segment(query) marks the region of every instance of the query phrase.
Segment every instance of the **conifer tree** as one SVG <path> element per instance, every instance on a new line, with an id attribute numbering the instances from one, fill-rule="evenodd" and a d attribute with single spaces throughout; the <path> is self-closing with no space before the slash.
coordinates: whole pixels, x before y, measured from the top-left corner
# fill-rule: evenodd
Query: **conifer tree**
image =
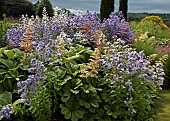
<path id="1" fill-rule="evenodd" d="M 128 0 L 119 0 L 119 11 L 122 11 L 123 14 L 125 19 L 127 20 L 127 16 L 128 6 Z"/>
<path id="2" fill-rule="evenodd" d="M 1 4 L 0 11 L 0 19 L 4 18 L 3 17 L 4 12 L 4 8 L 5 0 L 0 0 L 0 6 Z"/>
<path id="3" fill-rule="evenodd" d="M 103 19 L 106 18 L 106 19 L 109 18 L 110 13 L 113 12 L 114 12 L 114 6 L 115 0 L 101 0 L 100 13 L 100 17 L 103 22 Z"/>

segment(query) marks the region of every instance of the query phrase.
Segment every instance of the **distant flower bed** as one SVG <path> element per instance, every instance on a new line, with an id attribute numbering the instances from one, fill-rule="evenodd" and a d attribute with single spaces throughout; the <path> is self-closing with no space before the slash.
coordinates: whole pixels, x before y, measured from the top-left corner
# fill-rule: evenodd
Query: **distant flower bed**
<path id="1" fill-rule="evenodd" d="M 15 26 L 10 29 L 5 36 L 9 48 L 17 48 L 18 53 L 22 50 L 26 52 L 21 56 L 24 58 L 19 60 L 21 65 L 20 69 L 27 70 L 27 76 L 26 80 L 16 79 L 18 81 L 13 85 L 17 86 L 17 92 L 19 96 L 16 97 L 10 93 L 16 92 L 16 89 L 9 92 L 13 100 L 8 103 L 1 104 L 1 118 L 23 119 L 27 119 L 42 121 L 66 120 L 79 121 L 77 120 L 88 121 L 100 120 L 107 121 L 111 121 L 115 120 L 120 121 L 152 120 L 154 112 L 154 103 L 158 96 L 157 94 L 163 83 L 164 78 L 163 77 L 164 73 L 162 61 L 157 61 L 154 65 L 150 63 L 151 59 L 146 57 L 143 51 L 137 52 L 127 45 L 132 36 L 130 29 L 130 25 L 122 18 L 111 13 L 110 17 L 102 22 L 100 20 L 96 14 L 88 12 L 84 14 L 75 15 L 70 13 L 64 12 L 57 13 L 53 18 L 49 18 L 44 8 L 43 17 L 29 18 L 23 16 L 22 21 L 22 25 Z M 8 57 L 11 53 L 15 53 L 11 51 L 7 55 Z M 4 55 L 7 50 L 3 50 Z M 4 96 L 2 92 L 1 97 Z"/>

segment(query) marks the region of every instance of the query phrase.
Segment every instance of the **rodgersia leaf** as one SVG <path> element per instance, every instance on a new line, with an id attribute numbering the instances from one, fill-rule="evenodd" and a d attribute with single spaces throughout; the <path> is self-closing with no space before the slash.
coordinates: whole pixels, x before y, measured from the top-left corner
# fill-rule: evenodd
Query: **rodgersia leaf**
<path id="1" fill-rule="evenodd" d="M 84 115 L 82 111 L 80 110 L 75 110 L 74 112 L 77 117 L 79 118 L 83 118 L 83 114 Z"/>
<path id="2" fill-rule="evenodd" d="M 72 112 L 71 121 L 78 121 L 78 117 L 76 116 L 75 112 Z"/>
<path id="3" fill-rule="evenodd" d="M 66 119 L 70 119 L 71 117 L 71 111 L 69 110 L 68 112 L 64 114 L 64 116 Z"/>

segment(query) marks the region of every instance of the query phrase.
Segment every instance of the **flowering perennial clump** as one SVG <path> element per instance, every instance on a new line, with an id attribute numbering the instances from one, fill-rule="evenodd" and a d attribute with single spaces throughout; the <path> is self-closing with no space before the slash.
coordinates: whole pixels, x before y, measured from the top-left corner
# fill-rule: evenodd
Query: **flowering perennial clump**
<path id="1" fill-rule="evenodd" d="M 24 104 L 28 107 L 31 114 L 37 120 L 54 120 L 60 114 L 66 119 L 74 121 L 81 119 L 84 121 L 103 120 L 109 121 L 114 120 L 120 120 L 133 121 L 142 119 L 149 120 L 152 116 L 154 112 L 152 107 L 157 96 L 157 91 L 160 89 L 164 79 L 164 74 L 162 62 L 159 61 L 154 65 L 148 60 L 143 51 L 138 52 L 128 46 L 128 41 L 132 36 L 130 29 L 130 25 L 123 19 L 111 13 L 110 18 L 101 22 L 96 13 L 93 14 L 88 11 L 83 15 L 76 15 L 71 13 L 58 15 L 51 18 L 48 17 L 44 9 L 42 20 L 38 17 L 29 19 L 23 17 L 24 22 L 20 29 L 16 28 L 15 35 L 10 35 L 14 29 L 9 30 L 6 35 L 8 45 L 11 40 L 14 46 L 27 50 L 30 54 L 30 67 L 28 70 L 29 74 L 27 80 L 17 81 L 18 93 L 23 100 L 24 98 Z M 4 113 L 6 109 L 2 107 L 1 114 L 8 119 L 10 113 Z M 23 42 L 27 42 L 30 41 L 29 50 L 22 45 Z M 19 40 L 11 39 L 11 36 L 24 41 L 19 44 Z"/>

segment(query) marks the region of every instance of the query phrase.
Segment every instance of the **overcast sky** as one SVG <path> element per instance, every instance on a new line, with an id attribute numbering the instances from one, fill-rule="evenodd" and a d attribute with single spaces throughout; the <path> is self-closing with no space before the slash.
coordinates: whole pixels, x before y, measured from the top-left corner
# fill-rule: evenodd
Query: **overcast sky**
<path id="1" fill-rule="evenodd" d="M 128 12 L 140 12 L 157 13 L 170 13 L 170 0 L 129 0 L 128 6 Z M 102 0 L 51 0 L 53 7 L 58 6 L 62 8 L 76 9 L 85 10 L 89 9 L 87 10 L 95 11 L 99 12 L 100 8 L 100 1 Z M 115 11 L 118 11 L 118 1 L 120 0 L 115 0 Z M 28 0 L 35 3 L 35 2 L 39 0 Z"/>
<path id="2" fill-rule="evenodd" d="M 159 13 L 170 13 L 170 0 L 129 0 L 129 12 L 144 12 Z"/>

